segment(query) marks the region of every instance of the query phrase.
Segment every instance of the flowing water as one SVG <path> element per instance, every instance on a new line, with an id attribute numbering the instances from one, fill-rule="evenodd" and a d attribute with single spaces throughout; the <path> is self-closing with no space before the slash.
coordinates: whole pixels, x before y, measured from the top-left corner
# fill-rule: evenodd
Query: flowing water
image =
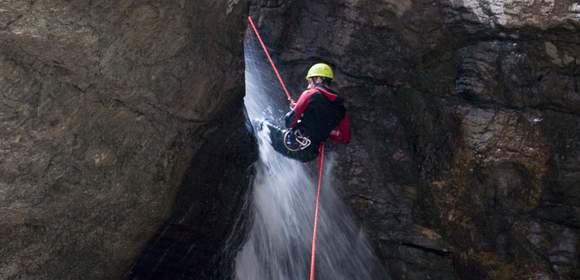
<path id="1" fill-rule="evenodd" d="M 317 168 L 316 163 L 306 164 L 282 157 L 272 149 L 266 131 L 261 131 L 256 133 L 259 145 L 260 157 L 256 167 L 256 175 L 253 181 L 252 210 L 252 225 L 246 242 L 236 258 L 236 279 L 241 280 L 251 280 L 308 279 L 310 263 L 311 241 L 313 229 Z M 326 158 L 323 184 L 321 194 L 321 206 L 319 214 L 316 265 L 316 279 L 388 279 L 368 244 L 364 235 L 355 225 L 348 209 L 342 202 L 335 191 L 335 183 L 331 174 L 335 162 L 333 153 L 329 153 Z M 245 54 L 246 60 L 246 93 L 245 104 L 249 119 L 278 119 L 287 108 L 279 86 L 275 82 L 273 73 L 264 62 L 266 58 L 258 47 L 252 36 L 246 40 Z"/>

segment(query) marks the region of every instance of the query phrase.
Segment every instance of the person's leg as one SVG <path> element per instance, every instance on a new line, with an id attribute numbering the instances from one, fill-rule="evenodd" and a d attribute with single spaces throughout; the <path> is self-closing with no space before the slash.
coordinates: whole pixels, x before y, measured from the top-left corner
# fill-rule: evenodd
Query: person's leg
<path id="1" fill-rule="evenodd" d="M 282 129 L 278 127 L 270 122 L 266 120 L 262 122 L 262 128 L 267 127 L 269 131 L 270 140 L 271 144 L 274 149 L 275 150 L 285 156 L 290 157 L 291 157 L 290 151 L 285 148 L 283 141 L 285 130 Z"/>
<path id="2" fill-rule="evenodd" d="M 268 127 L 270 136 L 271 144 L 274 149 L 281 154 L 287 157 L 304 162 L 308 162 L 313 160 L 317 158 L 318 152 L 318 147 L 313 145 L 310 146 L 303 150 L 296 151 L 292 151 L 288 150 L 284 144 L 284 135 L 286 131 L 267 121 L 262 121 L 262 128 Z"/>
<path id="3" fill-rule="evenodd" d="M 316 159 L 318 155 L 318 146 L 314 144 L 311 144 L 310 146 L 303 150 L 294 153 L 293 159 L 294 158 L 303 162 L 309 162 Z"/>

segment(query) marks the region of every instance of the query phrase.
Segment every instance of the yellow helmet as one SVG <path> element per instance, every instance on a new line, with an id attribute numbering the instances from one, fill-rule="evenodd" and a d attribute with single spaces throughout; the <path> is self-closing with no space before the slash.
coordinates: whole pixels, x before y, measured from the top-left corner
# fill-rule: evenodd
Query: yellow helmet
<path id="1" fill-rule="evenodd" d="M 306 76 L 306 80 L 307 79 L 314 77 L 323 77 L 331 79 L 334 79 L 334 76 L 333 71 L 329 65 L 324 63 L 317 63 L 310 68 Z"/>

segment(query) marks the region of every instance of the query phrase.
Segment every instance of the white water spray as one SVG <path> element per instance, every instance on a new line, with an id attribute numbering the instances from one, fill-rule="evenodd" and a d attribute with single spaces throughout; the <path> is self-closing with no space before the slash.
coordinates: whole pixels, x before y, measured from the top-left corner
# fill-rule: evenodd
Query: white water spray
<path id="1" fill-rule="evenodd" d="M 308 279 L 315 203 L 316 179 L 316 160 L 310 165 L 286 158 L 275 152 L 268 142 L 269 138 L 266 131 L 259 131 L 256 136 L 259 144 L 260 158 L 256 166 L 256 175 L 253 182 L 252 208 L 252 226 L 246 242 L 236 258 L 236 279 L 241 280 L 285 280 Z M 319 214 L 316 265 L 316 279 L 340 280 L 345 279 L 389 279 L 374 255 L 363 234 L 356 227 L 346 206 L 341 202 L 334 189 L 332 170 L 335 163 L 335 155 L 328 153 L 325 165 L 325 172 L 321 194 L 321 206 Z M 246 70 L 246 92 L 245 105 L 250 119 L 278 119 L 287 108 L 278 85 L 274 83 L 272 71 L 260 62 L 266 58 L 258 50 L 254 41 L 246 40 L 245 48 Z"/>

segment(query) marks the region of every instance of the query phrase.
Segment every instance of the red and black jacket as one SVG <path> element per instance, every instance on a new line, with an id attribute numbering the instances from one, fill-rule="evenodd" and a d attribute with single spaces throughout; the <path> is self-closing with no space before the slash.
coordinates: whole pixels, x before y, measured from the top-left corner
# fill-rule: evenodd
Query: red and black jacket
<path id="1" fill-rule="evenodd" d="M 329 138 L 338 143 L 347 144 L 350 142 L 350 122 L 343 104 L 343 99 L 330 89 L 318 86 L 303 92 L 292 110 L 286 116 L 286 127 L 293 129 L 299 129 L 304 133 L 315 143 L 319 143 Z"/>

